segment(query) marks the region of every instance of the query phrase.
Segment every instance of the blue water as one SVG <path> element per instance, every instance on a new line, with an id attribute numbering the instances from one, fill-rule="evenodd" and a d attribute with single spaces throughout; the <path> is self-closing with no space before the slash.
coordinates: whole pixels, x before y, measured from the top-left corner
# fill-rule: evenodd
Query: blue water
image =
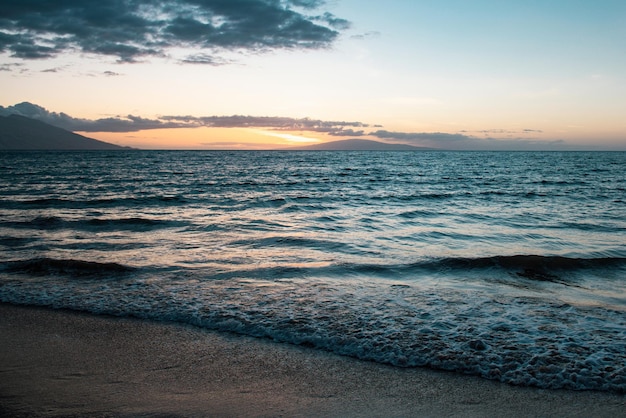
<path id="1" fill-rule="evenodd" d="M 127 150 L 114 152 L 0 153 L 0 301 L 178 322 L 314 347 L 339 354 L 405 367 L 424 366 L 473 374 L 514 384 L 556 388 L 626 391 L 626 153 L 578 152 L 175 152 Z"/>

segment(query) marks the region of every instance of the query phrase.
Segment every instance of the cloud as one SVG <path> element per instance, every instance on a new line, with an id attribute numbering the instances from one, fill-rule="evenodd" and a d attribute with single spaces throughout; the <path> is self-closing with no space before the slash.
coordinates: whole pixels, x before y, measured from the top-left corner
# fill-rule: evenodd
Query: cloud
<path id="1" fill-rule="evenodd" d="M 231 62 L 209 54 L 202 53 L 196 54 L 187 56 L 187 57 L 180 60 L 180 63 L 185 64 L 197 64 L 213 66 L 220 66 L 230 64 Z"/>
<path id="2" fill-rule="evenodd" d="M 364 136 L 365 134 L 364 130 L 360 130 L 356 131 L 352 129 L 339 129 L 328 133 L 333 136 L 354 137 Z"/>
<path id="3" fill-rule="evenodd" d="M 72 131 L 101 132 L 132 132 L 146 129 L 169 128 L 179 127 L 172 123 L 168 123 L 158 120 L 147 119 L 131 115 L 122 118 L 118 117 L 105 118 L 94 120 L 75 118 L 65 113 L 51 112 L 40 106 L 28 102 L 24 102 L 12 106 L 4 107 L 0 106 L 0 115 L 5 116 L 16 114 L 34 119 L 65 129 Z"/>
<path id="4" fill-rule="evenodd" d="M 323 132 L 330 133 L 339 131 L 347 127 L 367 127 L 368 125 L 358 122 L 334 121 L 325 121 L 307 118 L 276 117 L 274 116 L 255 116 L 234 115 L 230 116 L 206 116 L 202 117 L 186 116 L 162 116 L 158 119 L 163 122 L 177 125 L 180 127 L 223 127 L 252 128 L 256 127 L 271 128 L 277 130 L 300 131 Z"/>
<path id="5" fill-rule="evenodd" d="M 342 131 L 346 128 L 369 127 L 361 122 L 331 121 L 325 121 L 307 118 L 231 115 L 233 116 L 205 116 L 201 117 L 189 116 L 162 116 L 158 118 L 152 119 L 131 115 L 111 117 L 92 120 L 72 117 L 64 113 L 51 112 L 40 106 L 28 102 L 24 102 L 12 106 L 4 107 L 0 106 L 0 115 L 6 116 L 12 114 L 16 114 L 38 120 L 70 131 L 93 132 L 134 132 L 142 130 L 160 129 L 209 127 L 234 128 L 268 128 L 277 130 L 321 132 L 333 134 Z M 349 129 L 344 132 L 352 131 Z"/>
<path id="6" fill-rule="evenodd" d="M 307 9 L 314 9 L 319 7 L 325 4 L 327 2 L 324 0 L 294 0 L 290 2 L 293 4 L 293 5 Z"/>
<path id="7" fill-rule="evenodd" d="M 0 64 L 0 71 L 3 71 L 12 72 L 14 68 L 15 69 L 21 68 L 23 65 L 24 64 L 16 63 L 10 63 L 6 64 Z"/>
<path id="8" fill-rule="evenodd" d="M 468 131 L 464 130 L 459 132 L 466 133 L 471 133 L 469 132 L 479 133 L 485 135 L 491 135 L 495 134 L 500 135 L 509 135 L 507 136 L 523 134 L 542 133 L 542 130 L 532 129 L 513 130 L 511 129 L 483 129 L 485 130 L 473 131 Z"/>
<path id="9" fill-rule="evenodd" d="M 230 128 L 234 127 L 241 128 L 270 128 L 275 130 L 316 132 L 334 134 L 338 132 L 342 132 L 346 127 L 366 127 L 369 125 L 359 122 L 333 121 L 325 121 L 307 118 L 276 117 L 272 116 L 255 116 L 233 115 L 231 116 L 207 116 L 203 117 L 183 116 L 161 116 L 158 120 L 168 123 L 179 125 L 181 127 L 221 127 Z"/>
<path id="10" fill-rule="evenodd" d="M 7 52 L 14 57 L 24 59 L 44 59 L 78 51 L 83 53 L 116 57 L 119 62 L 132 63 L 148 57 L 165 57 L 173 48 L 189 48 L 203 51 L 206 56 L 203 63 L 211 63 L 209 57 L 225 50 L 253 51 L 257 52 L 280 49 L 316 49 L 329 47 L 351 23 L 328 12 L 311 14 L 324 5 L 325 1 L 313 0 L 166 0 L 159 1 L 123 0 L 104 0 L 86 3 L 82 0 L 56 0 L 42 1 L 4 0 L 0 14 L 0 52 Z M 182 61 L 196 63 L 200 60 L 187 59 Z"/>
<path id="11" fill-rule="evenodd" d="M 322 15 L 316 17 L 316 21 L 317 20 L 324 22 L 334 29 L 339 30 L 346 30 L 351 27 L 351 23 L 347 20 L 340 18 L 335 17 L 333 14 L 327 12 Z"/>
<path id="12" fill-rule="evenodd" d="M 352 39 L 363 40 L 371 38 L 377 38 L 381 36 L 381 32 L 375 31 L 369 31 L 364 33 L 353 35 L 351 37 Z"/>

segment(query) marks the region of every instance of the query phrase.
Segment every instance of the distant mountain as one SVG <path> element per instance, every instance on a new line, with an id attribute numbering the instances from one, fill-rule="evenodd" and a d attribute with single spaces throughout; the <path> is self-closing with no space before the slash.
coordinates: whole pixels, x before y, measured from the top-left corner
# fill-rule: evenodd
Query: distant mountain
<path id="1" fill-rule="evenodd" d="M 126 148 L 105 142 L 82 136 L 60 128 L 27 117 L 16 115 L 11 115 L 7 116 L 0 116 L 0 150 L 120 150 Z"/>
<path id="2" fill-rule="evenodd" d="M 430 148 L 419 147 L 403 144 L 393 144 L 370 140 L 356 139 L 349 139 L 345 140 L 341 140 L 328 142 L 307 146 L 285 148 L 284 150 L 300 150 L 304 151 L 308 150 L 331 151 L 408 151 L 427 150 Z"/>

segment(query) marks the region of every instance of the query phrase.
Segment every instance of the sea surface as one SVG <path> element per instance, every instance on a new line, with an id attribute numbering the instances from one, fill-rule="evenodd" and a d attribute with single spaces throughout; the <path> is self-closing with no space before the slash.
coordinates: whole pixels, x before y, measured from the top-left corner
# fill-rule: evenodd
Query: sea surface
<path id="1" fill-rule="evenodd" d="M 317 348 L 339 354 L 402 367 L 424 366 L 476 375 L 517 385 L 626 392 L 626 152 L 225 152 L 139 151 L 127 150 L 108 152 L 4 152 L 0 154 L 0 301 L 177 322 Z"/>

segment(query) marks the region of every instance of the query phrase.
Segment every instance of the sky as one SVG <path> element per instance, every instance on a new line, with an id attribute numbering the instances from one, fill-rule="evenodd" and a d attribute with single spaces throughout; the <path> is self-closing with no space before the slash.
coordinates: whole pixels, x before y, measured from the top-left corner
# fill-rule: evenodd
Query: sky
<path id="1" fill-rule="evenodd" d="M 19 113 L 95 138 L 121 145 L 150 149 L 270 149 L 357 138 L 445 149 L 626 150 L 626 2 L 622 0 L 391 0 L 385 1 L 325 0 L 4 0 L 0 13 L 0 115 Z"/>

